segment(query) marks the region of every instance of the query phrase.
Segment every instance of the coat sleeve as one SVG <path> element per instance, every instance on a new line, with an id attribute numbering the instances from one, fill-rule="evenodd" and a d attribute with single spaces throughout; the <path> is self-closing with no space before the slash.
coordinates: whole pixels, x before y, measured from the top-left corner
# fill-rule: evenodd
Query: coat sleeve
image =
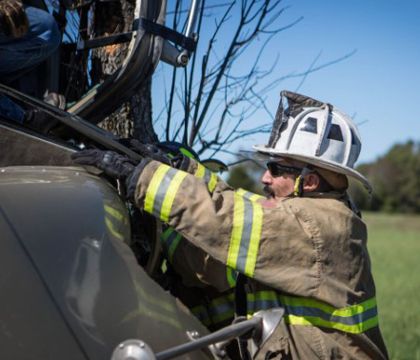
<path id="1" fill-rule="evenodd" d="M 169 226 L 163 233 L 161 239 L 163 247 L 167 258 L 175 270 L 181 277 L 184 285 L 189 286 L 205 287 L 211 285 L 219 291 L 225 291 L 233 287 L 236 283 L 236 272 L 221 262 L 215 259 L 198 247 L 189 242 L 179 233 Z M 211 193 L 215 190 L 216 186 L 220 189 L 229 187 L 213 172 L 212 172 L 200 163 L 188 157 L 183 170 L 203 181 L 207 185 L 207 190 Z"/>
<path id="2" fill-rule="evenodd" d="M 264 208 L 256 196 L 242 191 L 235 191 L 224 184 L 216 184 L 214 191 L 210 193 L 206 181 L 184 172 L 152 160 L 145 168 L 139 178 L 136 191 L 136 202 L 139 207 L 159 218 L 173 228 L 193 244 L 227 266 L 261 282 L 278 289 L 296 294 L 308 295 L 309 288 L 313 286 L 313 279 L 318 276 L 315 264 L 314 248 L 311 239 L 312 235 L 287 202 L 281 202 L 277 208 Z"/>
<path id="3" fill-rule="evenodd" d="M 161 239 L 162 245 L 167 259 L 171 264 L 173 268 L 182 279 L 183 284 L 190 287 L 199 287 L 204 288 L 210 285 L 222 292 L 227 290 L 234 286 L 236 282 L 236 274 L 226 267 L 226 265 L 212 257 L 200 248 L 194 245 L 173 229 L 173 228 L 169 227 L 162 233 Z"/>
<path id="4" fill-rule="evenodd" d="M 215 190 L 216 186 L 220 188 L 228 188 L 229 186 L 218 177 L 216 173 L 212 172 L 200 163 L 192 159 L 188 159 L 188 162 L 183 170 L 195 176 L 196 178 L 203 179 L 207 186 L 209 192 L 211 193 Z"/>

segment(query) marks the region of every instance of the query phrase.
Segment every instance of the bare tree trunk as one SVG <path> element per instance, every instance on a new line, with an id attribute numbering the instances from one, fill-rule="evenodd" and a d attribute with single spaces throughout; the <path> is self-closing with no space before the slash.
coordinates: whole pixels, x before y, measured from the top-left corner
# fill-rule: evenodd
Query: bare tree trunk
<path id="1" fill-rule="evenodd" d="M 132 97 L 130 103 L 130 118 L 133 119 L 133 137 L 139 140 L 144 143 L 154 143 L 158 142 L 158 138 L 155 132 L 153 127 L 152 116 L 152 106 L 151 89 L 152 79 L 150 78 L 145 81 L 142 87 L 139 88 L 137 94 Z"/>
<path id="2" fill-rule="evenodd" d="M 157 137 L 152 126 L 151 79 L 149 79 L 128 102 L 122 104 L 120 108 L 101 122 L 99 126 L 113 133 L 122 137 L 134 137 L 145 142 L 157 142 Z M 96 36 L 104 36 L 120 32 L 126 32 L 131 31 L 134 13 L 134 5 L 133 0 L 118 0 L 120 1 L 98 2 L 95 9 L 95 30 Z M 127 44 L 116 44 L 95 50 L 93 54 L 93 61 L 91 74 L 92 78 L 102 81 L 108 76 L 115 72 L 121 65 L 127 53 Z"/>

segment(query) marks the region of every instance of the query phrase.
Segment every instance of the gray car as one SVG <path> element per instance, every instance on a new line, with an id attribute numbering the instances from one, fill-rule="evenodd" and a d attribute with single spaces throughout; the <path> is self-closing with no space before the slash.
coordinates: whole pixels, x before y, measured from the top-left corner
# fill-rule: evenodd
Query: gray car
<path id="1" fill-rule="evenodd" d="M 0 117 L 0 260 L 2 267 L 0 278 L 0 358 L 6 359 L 167 359 L 183 354 L 183 358 L 217 358 L 224 355 L 223 348 L 226 341 L 253 329 L 259 329 L 251 339 L 254 354 L 260 345 L 266 340 L 280 320 L 281 312 L 261 315 L 210 334 L 182 303 L 162 288 L 150 275 L 159 265 L 155 256 L 157 245 L 152 242 L 142 249 L 145 260 L 142 267 L 128 244 L 133 244 L 133 208 L 123 200 L 118 191 L 118 185 L 71 163 L 70 154 L 83 147 L 95 147 L 114 150 L 138 160 L 140 156 L 119 143 L 113 135 L 77 117 L 0 85 L 0 94 L 6 95 L 28 111 L 35 111 L 55 123 L 57 128 L 48 137 Z"/>
<path id="2" fill-rule="evenodd" d="M 128 339 L 141 339 L 157 352 L 189 341 L 188 332 L 208 333 L 183 305 L 164 290 L 146 274 L 127 245 L 130 241 L 130 218 L 125 204 L 113 186 L 104 179 L 72 166 L 69 156 L 76 148 L 58 139 L 48 138 L 19 126 L 0 120 L 0 227 L 1 239 L 0 260 L 2 267 L 0 278 L 0 354 L 2 359 L 109 359 L 117 345 Z M 27 108 L 36 108 L 52 118 L 66 117 L 77 125 L 81 120 L 20 95 L 3 89 L 7 95 Z M 188 355 L 192 358 L 206 358 L 204 351 Z M 86 125 L 100 137 L 105 135 L 99 129 Z M 76 134 L 91 142 L 96 142 L 73 129 Z M 106 133 L 106 139 L 112 142 L 110 135 Z"/>

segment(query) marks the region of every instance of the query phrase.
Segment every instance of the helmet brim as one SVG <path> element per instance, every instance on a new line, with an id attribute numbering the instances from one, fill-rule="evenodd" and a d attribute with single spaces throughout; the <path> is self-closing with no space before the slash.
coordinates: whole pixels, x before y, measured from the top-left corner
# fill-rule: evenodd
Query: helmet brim
<path id="1" fill-rule="evenodd" d="M 271 148 L 269 149 L 264 145 L 254 145 L 253 148 L 257 153 L 254 152 L 254 156 L 255 155 L 262 160 L 265 156 L 266 161 L 274 157 L 284 157 L 304 162 L 330 171 L 352 177 L 358 181 L 366 188 L 369 193 L 372 193 L 373 189 L 370 183 L 367 178 L 357 171 L 349 167 L 345 167 L 336 163 L 323 160 L 317 157 L 308 156 L 291 153 L 284 151 L 277 151 Z M 261 159 L 257 154 L 259 154 L 263 156 Z"/>

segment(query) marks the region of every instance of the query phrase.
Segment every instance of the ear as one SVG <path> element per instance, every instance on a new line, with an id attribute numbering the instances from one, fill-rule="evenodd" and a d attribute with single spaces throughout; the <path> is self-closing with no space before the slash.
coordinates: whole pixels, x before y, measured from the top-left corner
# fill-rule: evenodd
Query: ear
<path id="1" fill-rule="evenodd" d="M 313 192 L 317 190 L 320 184 L 320 179 L 318 174 L 314 173 L 310 173 L 305 176 L 303 188 L 304 192 Z"/>

